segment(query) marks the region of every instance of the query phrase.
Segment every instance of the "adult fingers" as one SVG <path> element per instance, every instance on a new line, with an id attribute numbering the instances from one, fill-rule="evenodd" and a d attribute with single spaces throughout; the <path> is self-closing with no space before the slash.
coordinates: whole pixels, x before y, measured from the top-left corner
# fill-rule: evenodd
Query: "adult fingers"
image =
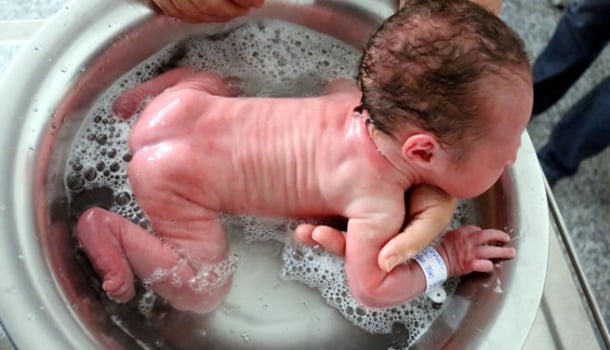
<path id="1" fill-rule="evenodd" d="M 180 13 L 174 4 L 169 0 L 153 0 L 156 6 L 169 16 L 176 17 L 180 14 Z"/>
<path id="2" fill-rule="evenodd" d="M 197 9 L 197 13 L 205 22 L 204 16 L 208 16 L 215 19 L 214 21 L 222 21 L 245 15 L 248 11 L 248 7 L 244 7 L 233 1 L 227 0 L 180 0 L 181 1 L 188 2 Z M 173 0 L 177 2 L 178 0 Z"/>
<path id="3" fill-rule="evenodd" d="M 235 3 L 243 7 L 253 7 L 257 8 L 262 6 L 264 2 L 264 0 L 233 0 Z"/>
<path id="4" fill-rule="evenodd" d="M 378 256 L 378 265 L 384 272 L 389 272 L 397 265 L 407 261 L 432 242 L 437 236 L 437 232 L 429 232 L 429 235 L 416 237 L 405 233 L 401 233 L 395 236 L 383 246 Z"/>
<path id="5" fill-rule="evenodd" d="M 241 16 L 248 12 L 248 8 L 230 0 L 153 0 L 156 5 L 167 15 L 188 22 L 196 23 L 209 22 L 220 22 L 229 20 L 235 17 Z M 254 0 L 247 0 L 256 4 L 258 3 Z"/>
<path id="6" fill-rule="evenodd" d="M 494 229 L 486 229 L 475 233 L 474 241 L 478 244 L 487 244 L 502 243 L 502 244 L 510 242 L 510 235 L 502 231 Z"/>

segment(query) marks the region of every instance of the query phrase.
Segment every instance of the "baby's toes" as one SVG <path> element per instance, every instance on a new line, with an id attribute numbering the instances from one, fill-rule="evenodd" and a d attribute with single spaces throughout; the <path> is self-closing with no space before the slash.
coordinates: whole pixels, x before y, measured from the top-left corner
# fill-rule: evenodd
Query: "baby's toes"
<path id="1" fill-rule="evenodd" d="M 102 287 L 110 299 L 116 302 L 123 303 L 128 301 L 135 296 L 135 289 L 133 284 L 133 280 L 130 281 L 126 278 L 118 278 L 115 276 L 113 277 L 106 277 L 103 283 Z"/>

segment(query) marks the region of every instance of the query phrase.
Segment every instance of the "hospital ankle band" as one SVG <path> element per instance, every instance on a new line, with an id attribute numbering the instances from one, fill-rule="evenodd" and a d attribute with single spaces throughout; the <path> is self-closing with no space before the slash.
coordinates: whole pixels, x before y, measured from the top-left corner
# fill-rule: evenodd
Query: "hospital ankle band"
<path id="1" fill-rule="evenodd" d="M 448 273 L 447 272 L 447 268 L 442 258 L 436 249 L 432 247 L 427 247 L 414 257 L 414 259 L 421 268 L 424 274 L 426 281 L 426 287 L 425 292 L 433 301 L 441 302 L 445 299 L 444 296 L 446 296 L 442 288 L 442 284 L 446 281 Z"/>

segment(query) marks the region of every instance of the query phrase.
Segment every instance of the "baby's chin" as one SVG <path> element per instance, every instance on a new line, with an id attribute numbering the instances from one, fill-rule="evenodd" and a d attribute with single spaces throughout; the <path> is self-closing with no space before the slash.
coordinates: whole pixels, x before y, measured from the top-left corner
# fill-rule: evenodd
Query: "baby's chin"
<path id="1" fill-rule="evenodd" d="M 438 186 L 442 189 L 448 194 L 455 198 L 466 199 L 472 199 L 477 197 L 483 194 L 493 186 L 497 181 L 493 181 L 492 183 L 488 184 L 474 184 L 464 183 L 449 187 L 445 188 Z"/>

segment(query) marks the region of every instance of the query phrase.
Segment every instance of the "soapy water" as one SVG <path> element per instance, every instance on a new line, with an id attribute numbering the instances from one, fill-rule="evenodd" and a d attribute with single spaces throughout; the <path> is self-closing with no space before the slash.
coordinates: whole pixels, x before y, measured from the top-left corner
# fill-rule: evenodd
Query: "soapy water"
<path id="1" fill-rule="evenodd" d="M 330 223 L 317 220 L 284 220 L 272 219 L 249 216 L 224 216 L 223 221 L 231 227 L 240 231 L 245 237 L 246 242 L 262 242 L 273 240 L 281 242 L 285 244 L 282 254 L 282 277 L 287 280 L 297 281 L 303 283 L 312 288 L 318 289 L 328 305 L 338 310 L 344 317 L 355 325 L 373 334 L 387 334 L 392 332 L 398 323 L 408 330 L 408 336 L 407 343 L 410 344 L 423 334 L 430 325 L 442 312 L 443 308 L 433 302 L 430 298 L 423 296 L 397 306 L 385 308 L 368 308 L 358 303 L 353 297 L 349 291 L 344 269 L 344 260 L 318 247 L 309 247 L 293 240 L 294 229 L 301 223 L 324 224 Z M 463 201 L 459 204 L 449 228 L 456 228 L 460 226 L 472 210 L 469 202 Z M 448 295 L 453 294 L 459 282 L 459 278 L 451 278 L 443 286 Z"/>
<path id="2" fill-rule="evenodd" d="M 131 191 L 127 177 L 127 167 L 131 158 L 127 143 L 129 133 L 144 105 L 131 118 L 124 120 L 111 113 L 112 102 L 124 91 L 145 81 L 174 66 L 187 66 L 202 70 L 211 70 L 226 76 L 237 76 L 244 96 L 304 96 L 317 95 L 329 80 L 341 77 L 354 77 L 360 57 L 359 51 L 347 45 L 304 28 L 272 21 L 265 21 L 257 24 L 247 24 L 220 38 L 195 38 L 185 42 L 171 45 L 133 69 L 107 91 L 90 111 L 74 140 L 66 166 L 65 184 L 74 217 L 90 206 L 100 206 L 119 214 L 154 234 L 154 229 L 139 206 Z M 293 242 L 291 237 L 297 221 L 223 215 L 225 230 L 238 230 L 249 244 L 260 244 L 272 240 L 285 243 L 282 255 L 283 264 L 282 275 L 287 281 L 298 281 L 312 288 L 317 288 L 328 304 L 340 311 L 343 316 L 355 325 L 373 333 L 390 333 L 397 324 L 401 324 L 408 330 L 409 344 L 420 336 L 443 309 L 424 296 L 397 307 L 381 309 L 371 309 L 361 306 L 351 297 L 345 278 L 342 259 L 319 249 L 307 247 Z M 190 281 L 180 281 L 175 274 L 179 267 L 158 271 L 142 281 L 145 287 L 157 281 L 170 279 L 176 286 L 186 282 L 194 290 L 202 293 L 224 283 L 237 268 L 237 256 L 231 255 L 228 259 L 204 268 Z M 144 314 L 150 314 L 157 297 L 148 289 L 139 301 L 139 311 Z M 460 226 L 468 216 L 468 202 L 459 205 L 452 227 Z M 452 294 L 458 282 L 453 279 L 444 284 L 447 294 Z"/>

